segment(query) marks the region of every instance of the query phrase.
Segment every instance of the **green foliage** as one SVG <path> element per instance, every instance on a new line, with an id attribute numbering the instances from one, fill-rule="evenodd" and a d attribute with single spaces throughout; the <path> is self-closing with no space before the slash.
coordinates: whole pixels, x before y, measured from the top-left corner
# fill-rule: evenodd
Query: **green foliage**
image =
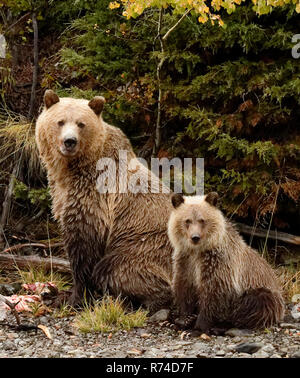
<path id="1" fill-rule="evenodd" d="M 24 202 L 29 202 L 30 204 L 35 206 L 42 210 L 49 210 L 51 206 L 51 197 L 49 192 L 49 188 L 33 189 L 31 189 L 26 185 L 22 182 L 17 180 L 15 181 L 14 190 L 14 195 L 16 200 L 20 200 Z"/>
<path id="2" fill-rule="evenodd" d="M 292 59 L 291 52 L 293 35 L 299 33 L 299 17 L 295 12 L 295 4 L 279 2 L 272 12 L 258 17 L 251 2 L 242 2 L 233 13 L 226 0 L 226 10 L 219 11 L 224 27 L 208 22 L 202 24 L 198 13 L 192 11 L 168 37 L 162 54 L 157 34 L 158 8 L 147 8 L 135 9 L 135 16 L 141 13 L 140 17 L 127 19 L 122 6 L 109 7 L 110 0 L 49 1 L 47 7 L 42 7 L 39 14 L 40 39 L 49 38 L 49 32 L 60 36 L 59 42 L 63 47 L 50 62 L 51 70 L 47 70 L 48 59 L 41 60 L 41 76 L 42 88 L 51 87 L 56 88 L 61 96 L 81 97 L 89 99 L 98 94 L 105 96 L 104 120 L 122 128 L 131 139 L 138 154 L 146 151 L 154 140 L 158 96 L 157 65 L 161 58 L 165 58 L 161 72 L 162 104 L 162 146 L 158 156 L 205 157 L 205 190 L 218 190 L 222 196 L 223 209 L 230 215 L 234 214 L 251 222 L 255 219 L 267 224 L 274 210 L 273 222 L 276 227 L 296 232 L 300 226 L 299 220 L 300 172 L 299 166 L 300 152 L 299 120 L 300 114 L 300 59 Z M 185 8 L 177 8 L 165 7 L 161 32 L 162 36 L 178 21 Z M 269 12 L 263 0 L 256 3 L 261 13 Z M 24 190 L 25 200 L 30 203 L 28 191 Z M 150 4 L 160 7 L 164 2 L 158 1 Z M 141 5 L 139 1 L 132 1 L 132 7 Z"/>

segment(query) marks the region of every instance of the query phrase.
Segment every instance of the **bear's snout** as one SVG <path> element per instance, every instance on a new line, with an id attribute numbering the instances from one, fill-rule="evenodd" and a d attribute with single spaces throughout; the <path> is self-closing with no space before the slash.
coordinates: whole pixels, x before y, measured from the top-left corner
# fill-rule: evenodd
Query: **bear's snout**
<path id="1" fill-rule="evenodd" d="M 77 144 L 77 138 L 73 137 L 69 137 L 64 139 L 64 144 L 65 148 L 69 151 L 72 151 L 75 147 Z"/>
<path id="2" fill-rule="evenodd" d="M 193 243 L 194 244 L 198 244 L 201 238 L 200 234 L 193 234 L 191 237 L 191 239 Z"/>

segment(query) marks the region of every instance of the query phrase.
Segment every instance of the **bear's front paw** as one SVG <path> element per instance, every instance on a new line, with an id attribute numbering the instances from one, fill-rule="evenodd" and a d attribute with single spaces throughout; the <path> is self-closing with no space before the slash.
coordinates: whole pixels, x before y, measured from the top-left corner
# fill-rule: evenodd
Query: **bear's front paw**
<path id="1" fill-rule="evenodd" d="M 195 323 L 196 315 L 183 315 L 179 317 L 178 317 L 174 320 L 174 324 L 177 326 L 181 329 L 188 329 L 193 328 L 193 324 Z"/>
<path id="2" fill-rule="evenodd" d="M 205 319 L 200 315 L 198 315 L 194 328 L 196 330 L 198 330 L 208 335 L 209 334 L 212 327 L 212 323 L 209 321 Z"/>
<path id="3" fill-rule="evenodd" d="M 74 308 L 79 308 L 83 307 L 83 304 L 84 300 L 83 296 L 80 296 L 77 291 L 73 288 L 72 292 L 71 293 L 67 299 L 66 303 L 70 306 Z"/>

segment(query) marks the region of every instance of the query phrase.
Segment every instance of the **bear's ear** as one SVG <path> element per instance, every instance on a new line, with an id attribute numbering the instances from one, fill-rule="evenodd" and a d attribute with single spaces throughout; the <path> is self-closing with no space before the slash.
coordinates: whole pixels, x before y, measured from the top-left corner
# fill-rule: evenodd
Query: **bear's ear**
<path id="1" fill-rule="evenodd" d="M 100 96 L 97 96 L 90 100 L 88 104 L 90 108 L 94 111 L 94 113 L 98 116 L 100 115 L 103 109 L 105 101 L 104 97 Z"/>
<path id="2" fill-rule="evenodd" d="M 46 90 L 44 96 L 44 102 L 46 109 L 48 109 L 53 105 L 58 102 L 59 102 L 59 98 L 57 94 L 52 90 Z"/>
<path id="3" fill-rule="evenodd" d="M 184 204 L 184 196 L 183 198 L 182 194 L 176 193 L 177 194 L 173 194 L 171 200 L 172 200 L 172 204 L 174 208 L 175 208 L 179 207 L 183 202 Z"/>
<path id="4" fill-rule="evenodd" d="M 219 200 L 219 196 L 217 192 L 211 192 L 207 194 L 205 198 L 205 201 L 209 203 L 209 204 L 213 206 L 217 206 L 218 200 Z"/>

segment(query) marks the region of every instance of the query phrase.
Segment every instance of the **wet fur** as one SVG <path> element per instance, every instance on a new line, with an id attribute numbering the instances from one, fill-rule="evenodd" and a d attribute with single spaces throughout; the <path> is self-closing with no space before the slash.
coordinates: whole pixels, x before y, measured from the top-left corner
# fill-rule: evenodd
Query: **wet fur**
<path id="1" fill-rule="evenodd" d="M 175 302 L 181 315 L 199 314 L 194 328 L 207 332 L 214 326 L 221 323 L 228 323 L 235 327 L 252 329 L 268 327 L 280 321 L 284 314 L 284 303 L 280 286 L 273 270 L 265 260 L 254 250 L 247 245 L 231 223 L 227 220 L 219 210 L 205 201 L 205 197 L 185 197 L 185 202 L 174 209 L 170 217 L 168 230 L 170 239 L 174 248 L 173 261 L 173 270 L 174 274 L 172 286 Z M 192 211 L 201 212 L 207 224 L 200 242 L 197 246 L 191 246 L 186 237 L 182 223 L 186 216 Z"/>
<path id="2" fill-rule="evenodd" d="M 79 304 L 84 297 L 95 290 L 102 293 L 106 291 L 115 296 L 119 295 L 128 296 L 154 309 L 166 306 L 171 297 L 171 248 L 167 235 L 167 221 L 172 208 L 169 194 L 134 194 L 130 193 L 100 194 L 96 188 L 97 177 L 96 162 L 102 157 L 114 158 L 117 163 L 120 149 L 128 151 L 128 161 L 136 158 L 129 141 L 121 130 L 108 124 L 88 106 L 88 101 L 62 98 L 44 109 L 37 121 L 36 130 L 36 138 L 41 158 L 47 170 L 53 205 L 53 215 L 59 222 L 66 249 L 69 255 L 73 274 L 74 288 L 70 303 L 74 305 Z M 67 117 L 73 123 L 79 118 L 87 125 L 80 132 L 80 150 L 76 157 L 67 158 L 58 151 L 59 139 L 58 119 Z M 146 168 L 140 167 L 149 181 L 150 173 Z M 127 166 L 128 175 L 134 174 Z"/>

